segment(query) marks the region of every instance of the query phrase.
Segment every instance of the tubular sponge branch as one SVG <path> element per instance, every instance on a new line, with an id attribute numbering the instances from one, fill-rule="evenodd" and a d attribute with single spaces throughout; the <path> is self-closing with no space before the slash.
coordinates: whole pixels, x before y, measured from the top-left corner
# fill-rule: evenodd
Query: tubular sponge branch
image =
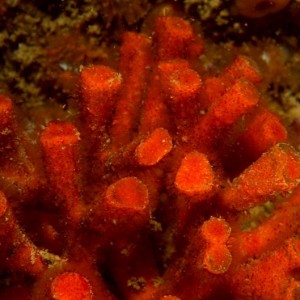
<path id="1" fill-rule="evenodd" d="M 204 52 L 205 41 L 190 22 L 180 17 L 158 15 L 143 26 L 144 33 L 123 32 L 118 56 L 114 55 L 103 65 L 84 65 L 78 77 L 78 93 L 76 101 L 63 111 L 56 106 L 52 111 L 44 110 L 42 116 L 20 119 L 11 99 L 0 95 L 0 299 L 65 300 L 133 300 L 294 299 L 299 293 L 300 235 L 300 156 L 293 147 L 294 140 L 289 128 L 285 128 L 280 119 L 265 107 L 260 85 L 264 79 L 255 63 L 248 57 L 239 54 L 218 74 L 209 74 L 199 58 Z"/>

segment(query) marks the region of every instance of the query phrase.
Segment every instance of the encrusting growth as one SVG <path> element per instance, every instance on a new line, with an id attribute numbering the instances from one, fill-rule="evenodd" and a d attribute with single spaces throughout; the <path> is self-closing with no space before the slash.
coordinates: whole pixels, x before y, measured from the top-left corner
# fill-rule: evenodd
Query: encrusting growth
<path id="1" fill-rule="evenodd" d="M 154 17 L 153 26 L 145 25 L 143 33 L 125 32 L 122 37 L 118 65 L 115 57 L 106 65 L 84 66 L 80 72 L 78 98 L 64 118 L 52 120 L 46 124 L 33 124 L 32 119 L 19 122 L 12 100 L 0 95 L 0 275 L 0 299 L 16 299 L 21 293 L 25 299 L 88 300 L 114 299 L 135 300 L 271 299 L 296 299 L 299 294 L 300 204 L 300 156 L 294 148 L 292 138 L 279 119 L 265 107 L 259 88 L 263 77 L 254 61 L 240 54 L 218 75 L 205 73 L 198 58 L 205 52 L 204 41 L 189 22 L 180 17 L 171 15 Z M 242 3 L 235 1 L 242 13 Z"/>

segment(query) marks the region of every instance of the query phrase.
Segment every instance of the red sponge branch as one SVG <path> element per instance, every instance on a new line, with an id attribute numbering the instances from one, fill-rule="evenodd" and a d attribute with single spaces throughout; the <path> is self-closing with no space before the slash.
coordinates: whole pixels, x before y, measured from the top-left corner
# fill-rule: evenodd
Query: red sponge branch
<path id="1" fill-rule="evenodd" d="M 257 111 L 253 117 L 247 125 L 246 129 L 236 142 L 240 144 L 247 156 L 254 160 L 258 159 L 263 153 L 276 144 L 282 142 L 286 141 L 287 137 L 287 132 L 285 128 L 280 121 L 278 117 L 269 111 L 262 108 Z M 256 134 L 259 130 L 260 134 Z"/>
<path id="2" fill-rule="evenodd" d="M 129 236 L 138 232 L 148 223 L 150 218 L 149 197 L 148 189 L 145 184 L 135 177 L 125 177 L 113 183 L 107 188 L 103 200 L 103 196 L 101 193 L 99 196 L 95 214 L 91 221 L 91 227 L 100 232 L 106 232 L 105 240 L 111 241 L 120 234 L 123 236 Z"/>
<path id="3" fill-rule="evenodd" d="M 3 266 L 9 267 L 10 270 L 14 272 L 22 272 L 37 277 L 47 268 L 37 248 L 23 231 L 18 224 L 7 200 L 4 194 L 0 191 L 0 235 L 1 239 L 0 250 L 0 258 Z"/>
<path id="4" fill-rule="evenodd" d="M 135 156 L 138 163 L 143 166 L 151 166 L 156 164 L 166 155 L 171 151 L 172 147 L 172 139 L 167 130 L 161 128 L 157 128 L 144 140 L 139 144 L 135 151 Z"/>
<path id="5" fill-rule="evenodd" d="M 181 18 L 177 17 L 158 17 L 155 22 L 155 37 L 157 44 L 157 48 L 158 60 L 166 60 L 180 58 L 189 58 L 189 56 L 196 56 L 200 55 L 203 51 L 203 47 L 202 40 L 196 37 L 196 35 L 194 34 L 192 26 L 186 21 Z"/>
<path id="6" fill-rule="evenodd" d="M 81 202 L 78 182 L 79 184 L 78 172 L 79 168 L 78 164 L 79 156 L 79 133 L 75 127 L 69 122 L 51 122 L 41 134 L 40 139 L 46 164 L 46 170 L 52 188 L 57 196 L 57 205 L 62 204 L 66 215 L 69 220 L 70 224 L 78 224 L 83 216 L 84 212 L 84 208 Z"/>
<path id="7" fill-rule="evenodd" d="M 61 300 L 111 300 L 115 299 L 134 300 L 278 299 L 291 300 L 300 297 L 300 242 L 298 238 L 300 231 L 300 156 L 288 142 L 294 135 L 284 128 L 279 119 L 265 108 L 259 89 L 263 78 L 254 62 L 240 54 L 225 68 L 217 73 L 215 46 L 210 43 L 208 55 L 198 58 L 204 50 L 201 35 L 193 28 L 192 23 L 180 18 L 170 3 L 162 3 L 150 16 L 143 33 L 126 32 L 121 35 L 120 57 L 116 53 L 108 60 L 108 65 L 117 66 L 116 70 L 104 65 L 84 66 L 78 76 L 80 91 L 76 107 L 66 106 L 66 115 L 59 105 L 48 105 L 38 110 L 19 106 L 27 112 L 20 125 L 10 99 L 0 95 L 0 192 L 0 228 L 0 299 Z M 44 122 L 54 117 L 63 121 Z M 263 6 L 270 2 L 261 0 L 258 4 Z M 291 140 L 296 147 L 299 140 Z"/>
<path id="8" fill-rule="evenodd" d="M 262 75 L 257 65 L 253 60 L 246 56 L 242 55 L 238 55 L 233 61 L 223 72 L 220 78 L 225 82 L 228 84 L 233 83 L 238 79 L 242 78 L 246 79 L 256 85 L 260 83 L 263 79 Z"/>
<path id="9" fill-rule="evenodd" d="M 138 128 L 138 123 L 139 113 L 142 103 L 142 98 L 145 91 L 150 65 L 150 57 L 151 43 L 148 37 L 144 35 L 131 32 L 123 34 L 123 43 L 121 48 L 120 69 L 123 77 L 122 92 L 120 98 L 117 103 L 111 131 L 113 145 L 119 147 L 130 142 L 134 136 L 134 130 Z"/>
<path id="10" fill-rule="evenodd" d="M 299 219 L 300 207 L 300 188 L 298 187 L 290 197 L 273 212 L 271 216 L 258 226 L 250 231 L 242 231 L 233 234 L 230 242 L 235 261 L 236 264 L 244 261 L 250 258 L 256 258 L 261 256 L 265 251 L 272 250 L 279 246 L 292 234 L 298 231 L 300 227 Z"/>
<path id="11" fill-rule="evenodd" d="M 278 300 L 282 299 L 291 300 L 296 298 L 293 296 L 299 292 L 299 281 L 292 276 L 292 272 L 300 266 L 300 258 L 299 254 L 300 246 L 300 241 L 295 238 L 291 238 L 284 243 L 284 245 L 272 252 L 267 252 L 260 258 L 247 263 L 234 270 L 231 281 L 237 297 L 260 299 L 274 299 Z"/>
<path id="12" fill-rule="evenodd" d="M 92 134 L 102 134 L 106 133 L 106 127 L 111 119 L 117 97 L 119 93 L 122 80 L 121 75 L 108 67 L 99 65 L 100 66 L 93 66 L 82 69 L 81 76 L 81 84 L 82 102 L 81 104 L 82 112 L 86 126 Z"/>
<path id="13" fill-rule="evenodd" d="M 199 97 L 202 80 L 197 72 L 189 68 L 185 67 L 181 61 L 174 61 L 173 71 L 170 62 L 159 63 L 160 78 L 161 76 L 163 89 L 165 95 L 166 101 L 169 105 L 174 115 L 175 122 L 177 127 L 178 135 L 184 135 L 194 125 L 193 122 L 197 120 L 199 105 Z"/>
<path id="14" fill-rule="evenodd" d="M 228 88 L 238 80 L 243 79 L 247 80 L 255 85 L 257 85 L 261 82 L 263 78 L 260 72 L 256 63 L 249 58 L 242 55 L 238 55 L 228 67 L 223 71 L 219 77 L 209 77 L 204 81 L 203 88 L 201 92 L 201 103 L 203 108 L 207 108 L 220 97 L 225 93 Z"/>
<path id="15" fill-rule="evenodd" d="M 298 153 L 290 146 L 286 144 L 278 144 L 262 155 L 259 159 L 243 172 L 240 176 L 233 180 L 232 184 L 223 191 L 222 196 L 222 204 L 230 209 L 241 210 L 246 209 L 264 203 L 271 197 L 283 192 L 288 192 L 294 189 L 299 184 L 300 176 L 300 159 Z"/>
<path id="16" fill-rule="evenodd" d="M 239 80 L 228 88 L 225 94 L 219 98 L 219 100 L 215 101 L 205 116 L 201 119 L 199 123 L 195 128 L 195 134 L 198 145 L 202 144 L 210 146 L 219 138 L 223 130 L 234 124 L 237 120 L 256 106 L 260 97 L 255 87 L 249 81 L 243 80 Z"/>

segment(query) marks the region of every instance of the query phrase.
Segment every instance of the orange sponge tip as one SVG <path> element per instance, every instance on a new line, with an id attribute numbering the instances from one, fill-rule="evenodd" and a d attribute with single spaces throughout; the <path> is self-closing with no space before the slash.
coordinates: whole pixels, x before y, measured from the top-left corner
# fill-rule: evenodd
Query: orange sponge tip
<path id="1" fill-rule="evenodd" d="M 79 137 L 79 133 L 73 124 L 72 124 L 68 122 L 50 122 L 42 133 L 40 139 L 43 146 L 43 147 L 48 148 L 57 147 L 57 149 L 65 145 L 75 145 L 79 142 L 80 138 Z"/>
<path id="2" fill-rule="evenodd" d="M 222 274 L 226 272 L 229 268 L 231 264 L 232 260 L 232 256 L 230 252 L 226 246 L 225 245 L 221 246 L 217 245 L 213 245 L 215 246 L 208 247 L 205 253 L 203 263 L 203 267 L 209 271 L 210 273 L 217 274 Z"/>
<path id="3" fill-rule="evenodd" d="M 221 97 L 221 99 L 214 104 L 209 113 L 213 115 L 217 126 L 224 126 L 233 124 L 236 121 L 244 114 L 254 107 L 259 101 L 260 97 L 256 89 L 251 82 L 241 79 L 227 89 L 226 93 Z"/>
<path id="4" fill-rule="evenodd" d="M 167 130 L 160 128 L 156 128 L 150 135 L 150 136 L 141 143 L 139 145 L 136 149 L 135 153 L 136 159 L 140 165 L 145 166 L 151 166 L 157 163 L 172 150 L 172 139 Z"/>
<path id="5" fill-rule="evenodd" d="M 148 210 L 149 204 L 148 189 L 140 180 L 135 177 L 126 177 L 119 180 L 108 187 L 105 198 L 107 207 L 112 214 L 120 215 L 122 217 L 130 216 L 134 214 L 143 214 Z"/>
<path id="6" fill-rule="evenodd" d="M 104 99 L 104 95 L 107 96 L 114 94 L 120 86 L 122 79 L 121 74 L 117 73 L 112 69 L 106 66 L 100 65 L 92 65 L 94 66 L 83 68 L 81 75 L 81 82 L 82 86 L 83 100 L 89 104 L 95 105 L 97 103 L 93 103 L 93 99 L 90 97 L 95 97 L 96 99 L 101 95 Z"/>
<path id="7" fill-rule="evenodd" d="M 202 81 L 198 73 L 191 69 L 185 69 L 179 70 L 172 72 L 165 82 L 163 82 L 165 90 L 170 97 L 170 102 L 179 103 L 182 105 L 188 105 L 187 101 L 193 98 L 198 95 L 202 84 Z"/>
<path id="8" fill-rule="evenodd" d="M 230 266 L 232 261 L 232 255 L 227 247 L 226 243 L 229 238 L 231 232 L 231 228 L 225 220 L 221 218 L 212 217 L 203 223 L 200 230 L 200 234 L 206 245 L 203 259 L 200 260 L 200 267 L 202 266 L 206 269 L 211 273 L 216 274 L 222 274 L 226 272 Z"/>
<path id="9" fill-rule="evenodd" d="M 242 55 L 238 55 L 235 59 L 231 65 L 226 69 L 225 69 L 224 73 L 222 77 L 223 78 L 228 81 L 232 82 L 239 78 L 244 78 L 248 80 L 254 84 L 257 84 L 261 82 L 263 77 L 259 70 L 259 69 L 255 62 L 248 57 Z"/>
<path id="10" fill-rule="evenodd" d="M 155 24 L 155 33 L 157 42 L 158 54 L 159 59 L 162 60 L 172 59 L 179 58 L 184 58 L 188 55 L 187 50 L 189 45 L 194 39 L 194 33 L 192 28 L 190 24 L 186 21 L 181 18 L 177 17 L 157 17 Z"/>
<path id="11" fill-rule="evenodd" d="M 204 196 L 211 192 L 213 188 L 214 184 L 214 173 L 209 162 L 207 158 L 204 154 L 194 151 L 185 156 L 181 163 L 176 175 L 175 184 L 176 188 L 181 192 L 189 196 Z"/>
<path id="12" fill-rule="evenodd" d="M 67 272 L 59 275 L 52 281 L 51 286 L 51 296 L 56 300 L 92 300 L 92 290 L 90 285 L 87 280 L 81 275 L 77 273 L 73 272 Z"/>
<path id="13" fill-rule="evenodd" d="M 81 90 L 83 102 L 82 108 L 85 119 L 88 126 L 93 130 L 97 129 L 105 124 L 111 115 L 115 104 L 116 97 L 120 90 L 122 79 L 121 75 L 110 68 L 105 66 L 99 65 L 88 67 L 83 69 L 81 73 Z"/>
<path id="14" fill-rule="evenodd" d="M 225 243 L 228 239 L 230 235 L 231 231 L 231 229 L 229 225 L 225 220 L 221 218 L 211 217 L 208 221 L 204 222 L 201 228 L 201 234 L 202 236 L 207 242 L 212 243 Z"/>

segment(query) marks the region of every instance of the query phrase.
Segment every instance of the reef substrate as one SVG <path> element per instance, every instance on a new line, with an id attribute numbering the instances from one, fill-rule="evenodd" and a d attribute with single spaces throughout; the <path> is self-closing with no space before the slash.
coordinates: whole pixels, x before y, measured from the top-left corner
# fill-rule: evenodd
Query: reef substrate
<path id="1" fill-rule="evenodd" d="M 131 299 L 144 300 L 255 299 L 296 299 L 299 294 L 300 241 L 299 236 L 299 202 L 300 158 L 293 146 L 293 137 L 288 133 L 278 117 L 267 109 L 262 95 L 259 91 L 263 76 L 253 61 L 246 56 L 238 55 L 218 74 L 207 74 L 200 58 L 205 50 L 205 42 L 195 28 L 180 16 L 156 16 L 144 33 L 128 32 L 123 33 L 118 68 L 105 65 L 91 65 L 81 68 L 79 81 L 80 97 L 65 111 L 35 111 L 30 118 L 22 117 L 8 97 L 0 96 L 0 188 L 0 259 L 1 285 L 0 299 L 43 299 L 72 300 Z M 51 114 L 62 117 L 49 121 Z"/>

